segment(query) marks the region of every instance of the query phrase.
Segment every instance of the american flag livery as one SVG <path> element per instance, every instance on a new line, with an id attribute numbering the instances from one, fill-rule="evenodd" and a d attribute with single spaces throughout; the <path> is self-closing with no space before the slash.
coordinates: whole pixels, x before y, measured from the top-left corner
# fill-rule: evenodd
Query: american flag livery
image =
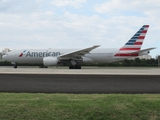
<path id="1" fill-rule="evenodd" d="M 140 50 L 144 40 L 146 34 L 149 27 L 149 25 L 143 25 L 129 41 L 121 48 L 119 49 L 118 53 L 115 54 L 115 57 L 135 57 L 139 55 L 140 54 L 136 53 L 132 54 L 132 53 Z"/>

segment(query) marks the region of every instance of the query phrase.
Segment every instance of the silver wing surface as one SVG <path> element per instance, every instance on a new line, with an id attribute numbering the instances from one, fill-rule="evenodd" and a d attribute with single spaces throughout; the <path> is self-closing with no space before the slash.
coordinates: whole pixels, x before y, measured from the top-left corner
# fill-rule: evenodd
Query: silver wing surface
<path id="1" fill-rule="evenodd" d="M 59 58 L 57 59 L 61 60 L 65 60 L 69 59 L 67 60 L 72 59 L 79 59 L 86 54 L 87 54 L 94 49 L 100 46 L 101 45 L 97 45 L 90 47 L 78 50 L 72 51 L 68 53 L 66 53 L 57 57 Z"/>

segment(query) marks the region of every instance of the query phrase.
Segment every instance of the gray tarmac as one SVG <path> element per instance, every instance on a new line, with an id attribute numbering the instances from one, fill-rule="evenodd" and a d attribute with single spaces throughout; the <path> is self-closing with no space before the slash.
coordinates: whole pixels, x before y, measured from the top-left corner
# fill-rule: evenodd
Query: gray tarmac
<path id="1" fill-rule="evenodd" d="M 94 75 L 160 75 L 160 67 L 82 67 L 82 69 L 68 69 L 68 67 L 61 67 L 55 68 L 57 67 L 43 68 L 23 66 L 23 67 L 18 66 L 17 70 L 10 66 L 11 67 L 0 67 L 0 73 L 3 74 L 67 74 L 71 75 L 72 74 L 76 74 L 81 75 L 79 74 Z"/>
<path id="2" fill-rule="evenodd" d="M 100 94 L 105 93 L 126 93 L 130 94 L 139 93 L 160 93 L 160 69 L 158 68 L 102 68 L 87 68 L 87 67 L 81 70 L 69 70 L 66 68 L 51 68 L 47 69 L 33 68 L 27 68 L 21 67 L 23 68 L 14 69 L 10 67 L 1 67 L 0 70 L 0 92 L 26 93 L 80 93 L 84 94 L 91 93 L 96 93 Z"/>

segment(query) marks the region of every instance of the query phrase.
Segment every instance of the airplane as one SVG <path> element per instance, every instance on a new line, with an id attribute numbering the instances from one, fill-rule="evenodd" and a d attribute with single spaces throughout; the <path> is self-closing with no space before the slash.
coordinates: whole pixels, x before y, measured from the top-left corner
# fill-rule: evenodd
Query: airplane
<path id="1" fill-rule="evenodd" d="M 85 63 L 108 63 L 117 61 L 121 61 L 132 57 L 135 57 L 143 55 L 148 55 L 150 52 L 150 50 L 155 49 L 154 47 L 141 50 L 141 47 L 145 38 L 149 25 L 143 25 L 128 41 L 124 46 L 118 49 L 112 48 L 99 48 L 100 45 L 95 45 L 91 47 L 80 49 L 32 49 L 14 50 L 9 52 L 5 54 L 2 58 L 6 61 L 7 61 L 11 62 L 14 66 L 14 68 L 17 68 L 17 64 L 20 63 L 40 63 L 44 65 L 45 66 L 56 66 L 66 64 L 69 66 L 69 69 L 81 69 L 81 65 Z"/>

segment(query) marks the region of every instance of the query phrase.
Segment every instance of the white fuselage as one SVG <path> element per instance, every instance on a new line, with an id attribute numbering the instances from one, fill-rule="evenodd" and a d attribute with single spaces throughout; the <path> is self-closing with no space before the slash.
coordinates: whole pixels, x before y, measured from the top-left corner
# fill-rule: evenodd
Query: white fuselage
<path id="1" fill-rule="evenodd" d="M 9 61 L 15 63 L 43 63 L 43 58 L 46 57 L 59 57 L 57 56 L 62 55 L 69 52 L 75 51 L 75 49 L 25 49 L 21 50 L 14 50 L 10 52 L 9 52 L 5 55 L 3 57 L 4 60 Z M 82 57 L 84 60 L 84 62 L 94 62 L 107 63 L 117 61 L 123 60 L 129 57 L 120 57 L 114 56 L 118 51 L 120 49 L 114 49 L 102 48 L 98 48 L 93 50 L 88 54 L 86 54 L 83 56 Z"/>

